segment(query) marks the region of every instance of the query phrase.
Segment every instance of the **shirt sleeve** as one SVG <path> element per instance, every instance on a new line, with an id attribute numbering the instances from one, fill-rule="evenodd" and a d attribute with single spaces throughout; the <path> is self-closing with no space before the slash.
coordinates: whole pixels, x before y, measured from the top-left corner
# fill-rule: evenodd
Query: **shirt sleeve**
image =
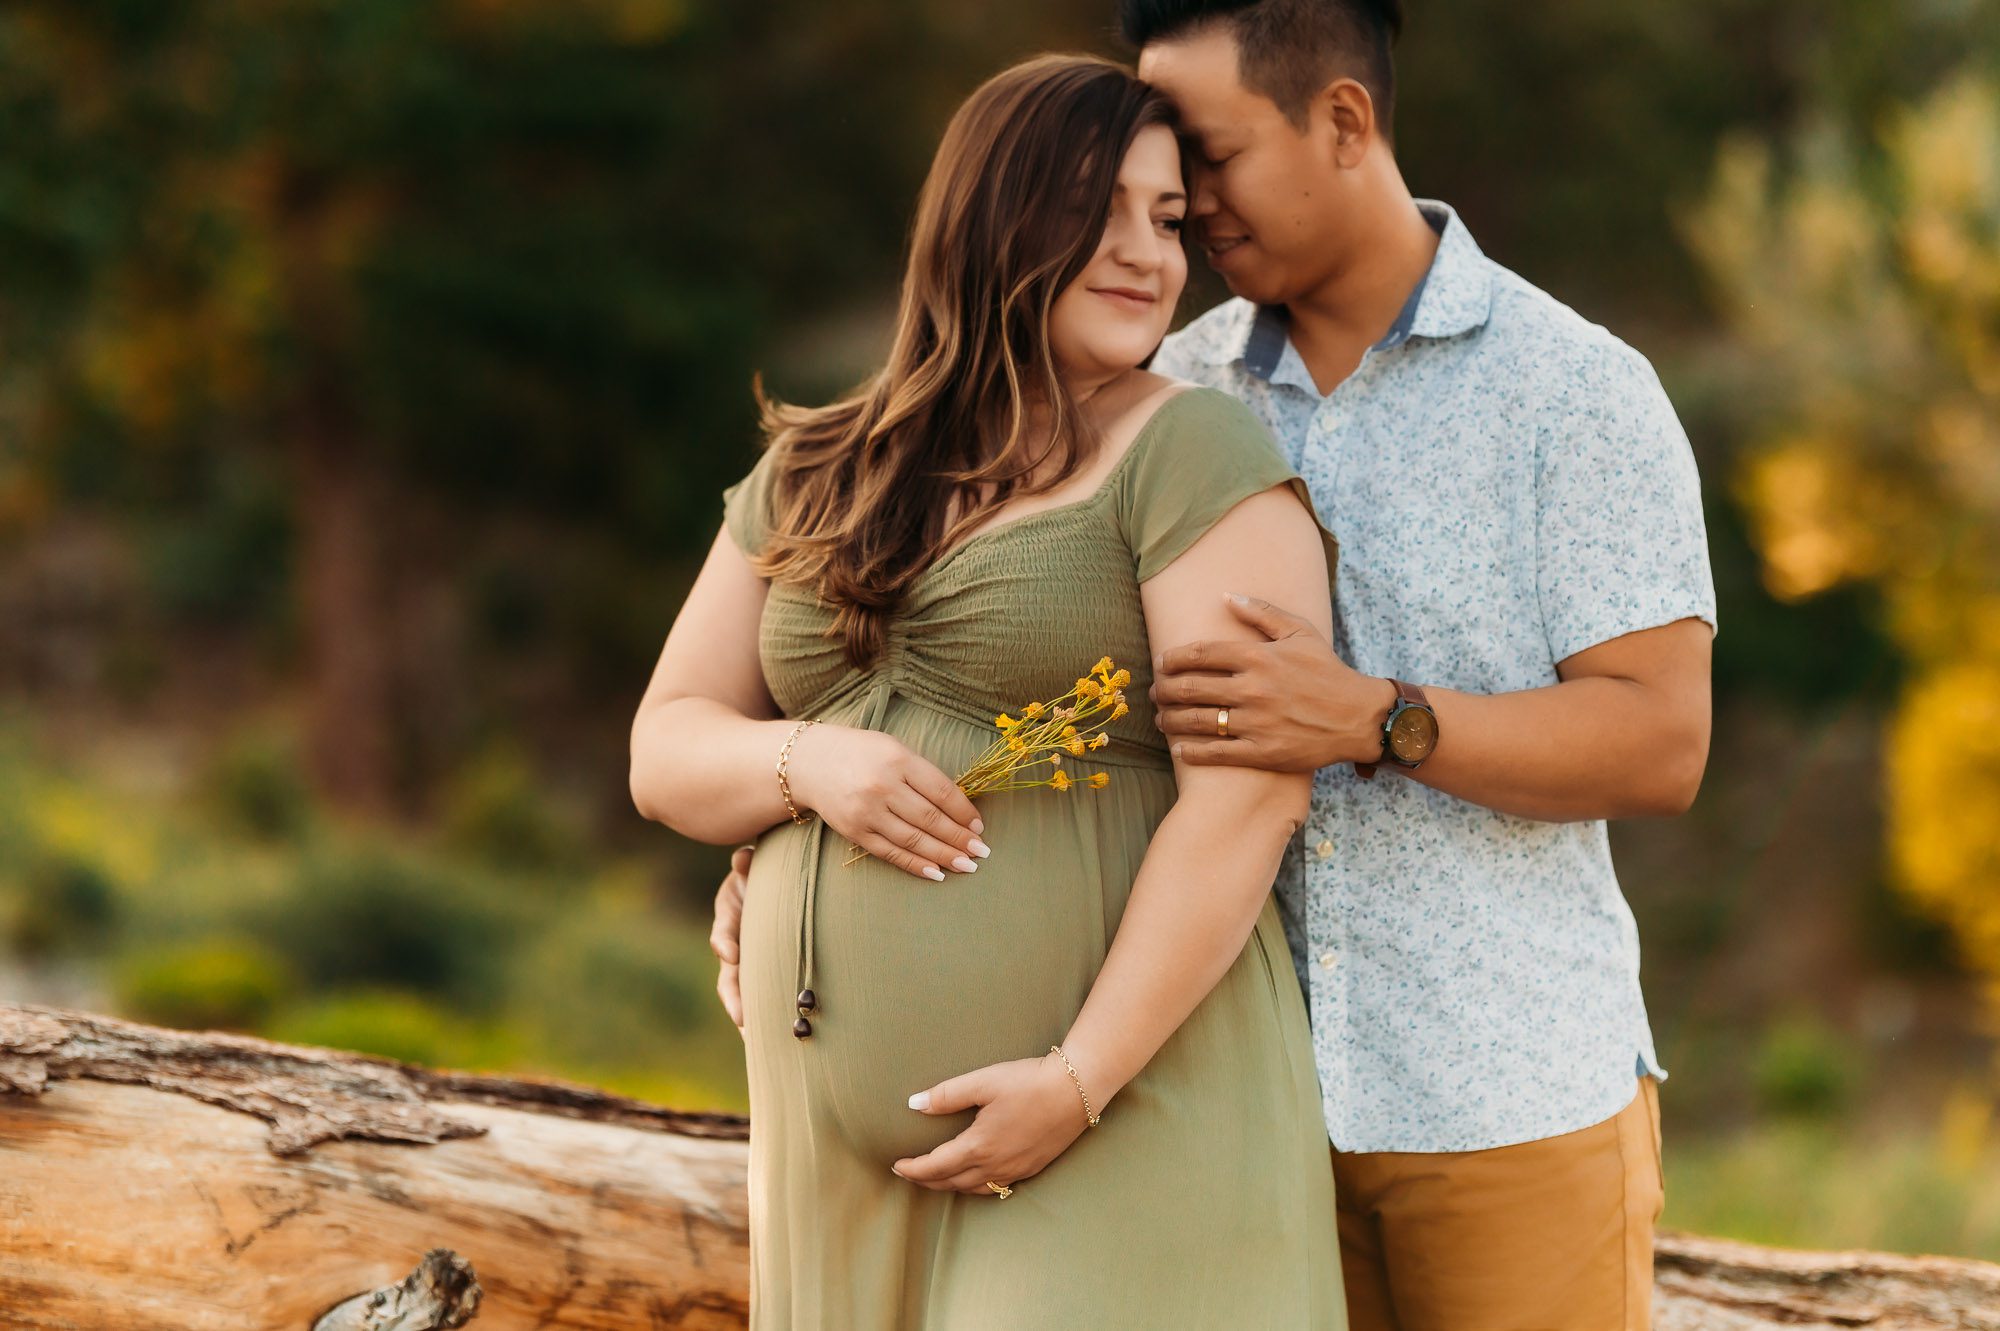
<path id="1" fill-rule="evenodd" d="M 1219 389 L 1185 389 L 1163 404 L 1132 447 L 1135 451 L 1121 477 L 1120 519 L 1135 560 L 1137 581 L 1144 582 L 1166 568 L 1243 499 L 1288 482 L 1319 528 L 1331 580 L 1337 560 L 1337 541 L 1318 519 L 1305 483 L 1283 459 L 1265 428 L 1245 406 Z"/>
<path id="2" fill-rule="evenodd" d="M 743 478 L 723 491 L 724 524 L 732 539 L 746 555 L 760 555 L 770 532 L 772 495 L 772 481 L 775 471 L 772 452 L 767 449 L 750 472 Z"/>
<path id="3" fill-rule="evenodd" d="M 1697 471 L 1690 443 L 1651 365 L 1635 351 L 1619 342 L 1571 368 L 1569 389 L 1552 396 L 1552 416 L 1543 431 L 1536 492 L 1537 589 L 1549 649 L 1556 662 L 1616 637 L 1692 617 L 1717 627 L 1715 594 Z"/>

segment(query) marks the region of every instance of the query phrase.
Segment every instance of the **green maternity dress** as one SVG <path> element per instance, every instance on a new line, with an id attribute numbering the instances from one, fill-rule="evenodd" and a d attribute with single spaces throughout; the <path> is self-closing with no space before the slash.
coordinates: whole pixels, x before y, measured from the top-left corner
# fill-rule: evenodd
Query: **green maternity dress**
<path id="1" fill-rule="evenodd" d="M 955 775 L 994 738 L 994 716 L 1065 692 L 1103 654 L 1132 671 L 1131 714 L 1112 724 L 1113 744 L 1071 766 L 1112 774 L 1107 789 L 1000 793 L 979 801 L 991 855 L 976 873 L 933 884 L 867 859 L 847 867 L 848 843 L 821 823 L 778 825 L 759 839 L 747 890 L 742 969 L 751 1110 L 750 1193 L 753 1327 L 758 1331 L 1309 1331 L 1345 1327 L 1333 1187 L 1306 1013 L 1274 904 L 1267 900 L 1247 946 L 1222 980 L 1088 1133 L 1007 1199 L 926 1191 L 892 1174 L 890 1164 L 954 1137 L 972 1116 L 928 1117 L 906 1108 L 911 1093 L 992 1062 L 1039 1056 L 1062 1038 L 1097 976 L 1154 830 L 1176 799 L 1176 781 L 1147 696 L 1150 654 L 1139 589 L 1243 498 L 1295 478 L 1256 419 L 1226 394 L 1189 388 L 1162 406 L 1092 497 L 990 527 L 947 553 L 916 584 L 872 670 L 855 671 L 826 631 L 832 616 L 806 588 L 773 585 L 760 629 L 766 683 L 786 715 L 885 731 Z M 725 495 L 726 528 L 746 552 L 764 542 L 771 482 L 769 458 Z M 809 986 L 819 999 L 808 1038 L 795 1037 L 796 997 Z"/>

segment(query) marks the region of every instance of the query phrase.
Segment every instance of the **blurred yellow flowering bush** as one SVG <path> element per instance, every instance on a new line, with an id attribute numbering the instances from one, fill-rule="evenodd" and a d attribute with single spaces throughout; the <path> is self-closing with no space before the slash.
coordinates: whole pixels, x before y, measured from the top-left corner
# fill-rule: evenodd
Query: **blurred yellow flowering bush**
<path id="1" fill-rule="evenodd" d="M 1872 146 L 1823 130 L 1805 138 L 1783 182 L 1767 145 L 1741 140 L 1725 144 L 1708 197 L 1684 220 L 1687 237 L 1709 274 L 1745 357 L 1746 397 L 1768 414 L 1762 438 L 1735 478 L 1773 595 L 1795 601 L 1857 579 L 1881 589 L 1897 643 L 1912 672 L 1890 733 L 1886 784 L 1891 858 L 1898 887 L 1948 924 L 2000 999 L 2000 91 L 1990 78 L 1967 73 L 1890 116 Z"/>

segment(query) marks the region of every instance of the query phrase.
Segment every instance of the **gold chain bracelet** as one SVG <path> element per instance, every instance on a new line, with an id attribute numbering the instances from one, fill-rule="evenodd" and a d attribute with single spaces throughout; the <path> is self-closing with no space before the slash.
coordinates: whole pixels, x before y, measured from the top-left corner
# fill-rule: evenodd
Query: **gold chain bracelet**
<path id="1" fill-rule="evenodd" d="M 1078 1073 L 1059 1045 L 1052 1045 L 1050 1049 L 1062 1062 L 1080 1097 L 1089 1127 L 1094 1128 L 1099 1125 L 1100 1115 L 1094 1110 Z"/>
<path id="2" fill-rule="evenodd" d="M 794 804 L 788 778 L 787 766 L 794 743 L 805 730 L 818 723 L 816 719 L 808 719 L 800 722 L 795 726 L 782 747 L 776 762 L 776 772 L 782 797 L 794 824 L 805 824 L 811 821 L 809 816 L 801 814 Z"/>

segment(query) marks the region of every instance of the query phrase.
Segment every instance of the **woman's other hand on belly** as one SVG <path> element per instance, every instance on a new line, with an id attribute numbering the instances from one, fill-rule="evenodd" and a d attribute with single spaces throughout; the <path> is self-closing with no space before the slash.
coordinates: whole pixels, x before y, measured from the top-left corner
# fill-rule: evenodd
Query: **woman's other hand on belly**
<path id="1" fill-rule="evenodd" d="M 1063 1153 L 1089 1125 L 1077 1087 L 1054 1052 L 1043 1057 L 993 1064 L 942 1083 L 911 1098 L 912 1110 L 929 1115 L 947 1115 L 977 1108 L 975 1120 L 957 1136 L 921 1157 L 900 1159 L 891 1167 L 900 1177 L 932 1190 L 991 1195 L 988 1182 L 1009 1185 L 1038 1173 Z"/>

